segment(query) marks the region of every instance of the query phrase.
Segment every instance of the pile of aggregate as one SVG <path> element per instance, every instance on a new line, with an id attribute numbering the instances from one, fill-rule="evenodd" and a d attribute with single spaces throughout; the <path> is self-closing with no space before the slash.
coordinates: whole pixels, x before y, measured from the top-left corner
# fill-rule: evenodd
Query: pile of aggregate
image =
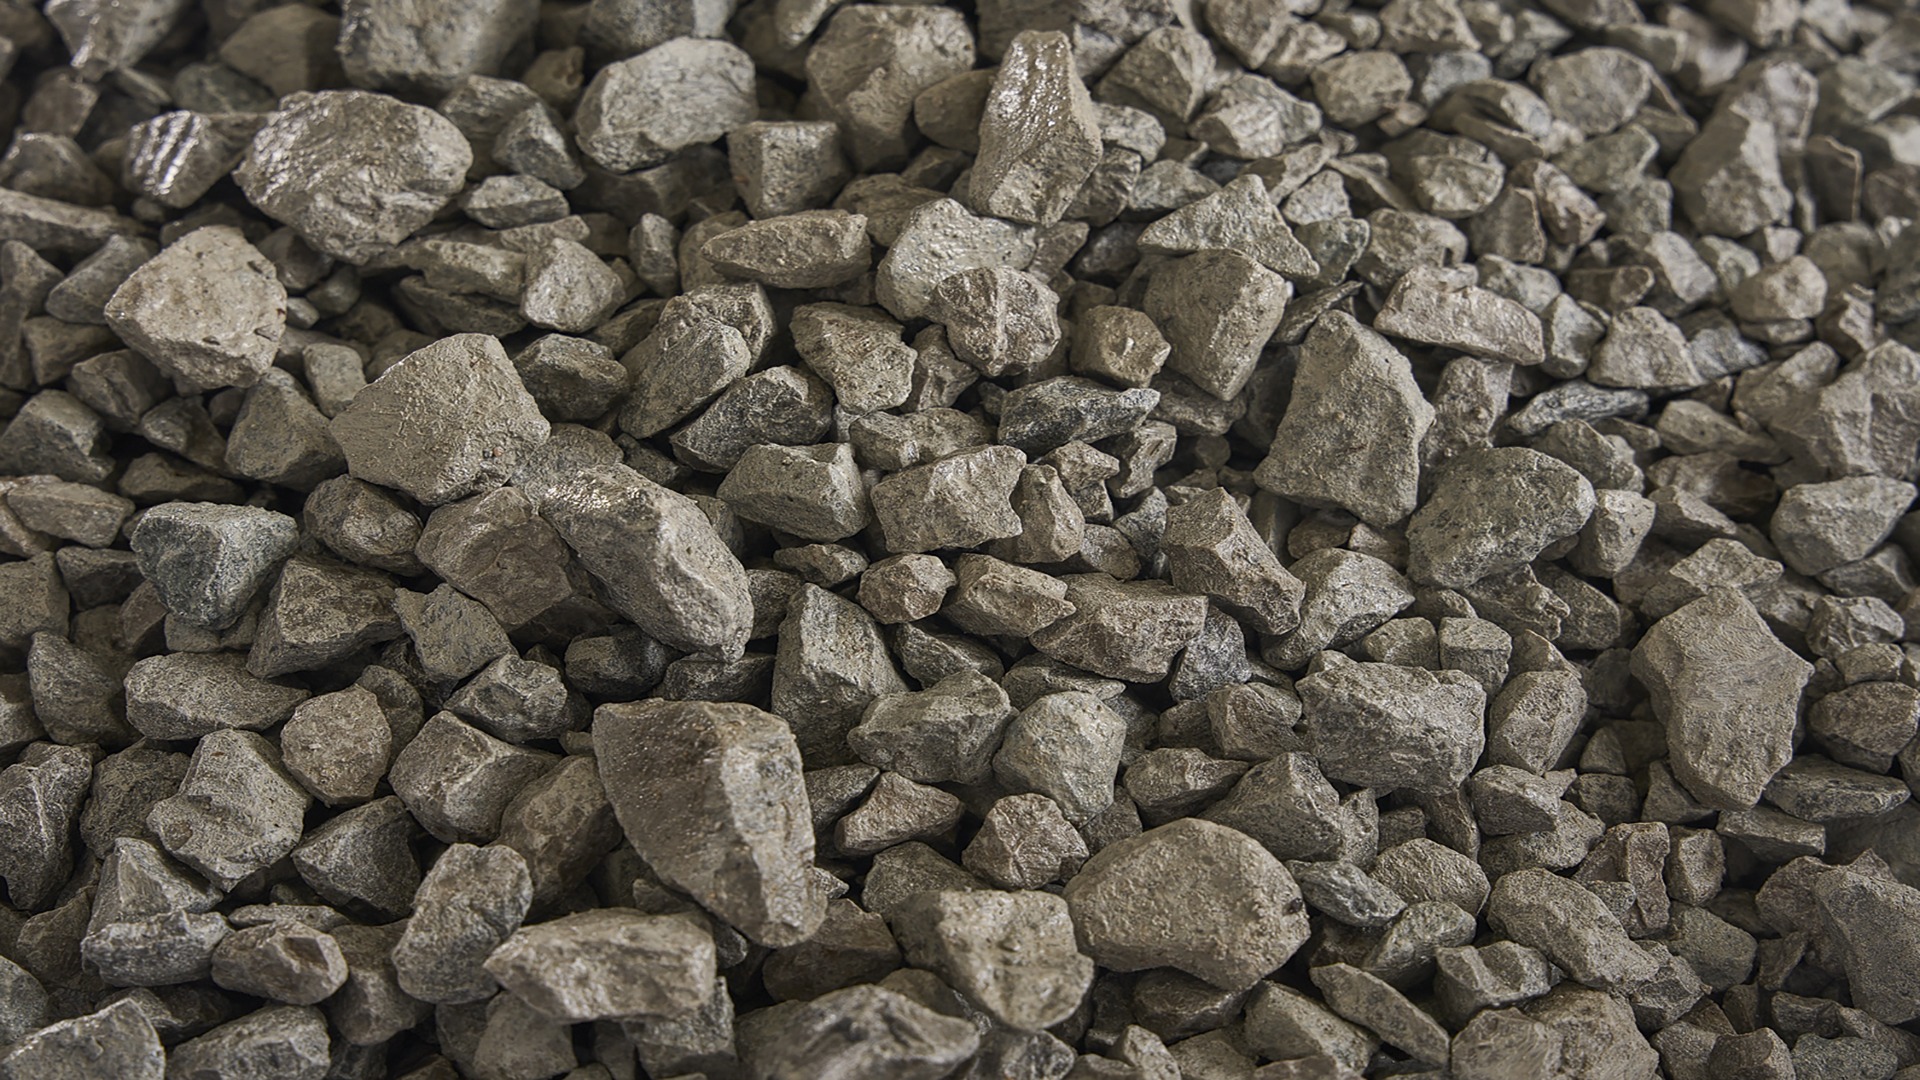
<path id="1" fill-rule="evenodd" d="M 953 5 L 796 0 L 0 0 L 0 847 L 0 1080 L 1354 1080 L 1917 1080 L 1920 1063 L 1920 381 L 1920 8 L 1893 0 L 983 0 Z"/>

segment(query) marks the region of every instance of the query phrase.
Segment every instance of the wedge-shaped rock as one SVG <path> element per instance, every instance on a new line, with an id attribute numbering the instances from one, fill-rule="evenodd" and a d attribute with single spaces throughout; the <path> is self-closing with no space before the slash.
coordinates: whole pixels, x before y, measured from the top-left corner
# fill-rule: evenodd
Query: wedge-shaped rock
<path id="1" fill-rule="evenodd" d="M 321 253 L 358 265 L 399 243 L 428 222 L 462 187 L 474 157 L 470 145 L 453 123 L 432 109 L 404 103 L 387 95 L 357 91 L 326 91 L 294 97 L 255 135 L 246 159 L 233 175 L 253 205 L 268 216 L 290 226 Z"/>
<path id="2" fill-rule="evenodd" d="M 805 584 L 788 600 L 786 618 L 780 623 L 771 697 L 772 708 L 790 724 L 802 755 L 815 767 L 850 762 L 846 736 L 872 700 L 907 690 L 873 618 L 861 607 L 816 585 Z"/>
<path id="3" fill-rule="evenodd" d="M 780 1006 L 741 1018 L 740 1053 L 751 1074 L 771 1080 L 817 1080 L 824 1077 L 866 1078 L 896 1080 L 941 1080 L 974 1054 L 981 1038 L 971 1021 L 939 1013 L 901 994 L 873 985 L 859 985 L 825 994 L 806 1003 Z"/>
<path id="4" fill-rule="evenodd" d="M 1027 31 L 1016 36 L 1004 55 L 986 100 L 980 127 L 980 146 L 969 187 L 972 203 L 984 213 L 1029 224 L 1048 225 L 1058 221 L 1103 155 L 1099 122 L 1090 96 L 1076 69 L 1072 47 L 1067 35 L 1058 31 Z"/>
<path id="5" fill-rule="evenodd" d="M 812 872 L 814 837 L 799 751 L 785 720 L 743 703 L 649 701 L 602 706 L 596 713 L 592 736 L 601 776 L 616 815 L 636 851 L 663 881 L 686 893 L 760 945 L 789 946 L 810 937 L 825 915 L 825 899 Z"/>
<path id="6" fill-rule="evenodd" d="M 1596 503 L 1591 483 L 1573 468 L 1538 451 L 1522 447 L 1505 447 L 1468 452 L 1453 459 L 1442 473 L 1431 497 L 1410 520 L 1407 530 L 1409 576 L 1421 583 L 1456 589 L 1468 586 L 1490 575 L 1526 566 L 1552 543 L 1576 535 L 1592 514 Z"/>
<path id="7" fill-rule="evenodd" d="M 727 131 L 755 118 L 753 59 L 729 42 L 683 36 L 602 68 L 584 91 L 574 117 L 578 142 L 584 155 L 611 172 L 626 172 L 660 163 L 677 150 L 714 141 Z"/>
<path id="8" fill-rule="evenodd" d="M 1306 906 L 1295 883 L 1283 864 L 1249 836 L 1224 826 L 1189 817 L 1110 845 L 1094 856 L 1068 884 L 1064 893 L 1083 949 L 1100 965 L 1119 972 L 1170 966 L 1226 990 L 1245 990 L 1287 961 L 1309 936 Z"/>
<path id="9" fill-rule="evenodd" d="M 697 915 L 645 915 L 629 908 L 617 907 L 579 913 L 520 929 L 488 957 L 485 967 L 503 986 L 545 1016 L 563 1024 L 638 1016 L 677 1016 L 695 1012 L 712 996 L 715 974 L 713 937 Z"/>
<path id="10" fill-rule="evenodd" d="M 713 237 L 702 247 L 700 255 L 724 274 L 774 287 L 793 289 L 821 288 L 841 284 L 861 276 L 871 265 L 866 216 L 839 210 L 812 210 L 751 222 Z"/>
<path id="11" fill-rule="evenodd" d="M 1415 383 L 1409 362 L 1389 341 L 1346 313 L 1332 312 L 1318 319 L 1301 349 L 1290 402 L 1277 430 L 1269 454 L 1256 471 L 1255 479 L 1262 487 L 1305 505 L 1344 509 L 1377 528 L 1401 521 L 1418 506 L 1421 443 L 1434 419 L 1434 410 Z"/>
<path id="12" fill-rule="evenodd" d="M 889 476 L 870 491 L 872 507 L 889 550 L 896 553 L 920 553 L 948 547 L 972 548 L 993 540 L 1019 535 L 1024 527 L 1009 502 L 1026 460 L 1024 453 L 1008 446 L 987 446 L 968 450 Z"/>
<path id="13" fill-rule="evenodd" d="M 1034 647 L 1053 659 L 1112 678 L 1151 683 L 1166 677 L 1175 656 L 1200 633 L 1206 617 L 1206 599 L 1155 581 L 1117 581 L 1105 574 L 1095 573 L 1068 577 L 1066 600 L 1075 610 L 1032 637 Z"/>
<path id="14" fill-rule="evenodd" d="M 229 729 L 211 733 L 200 739 L 178 793 L 155 804 L 148 816 L 148 826 L 168 852 L 224 889 L 230 890 L 242 879 L 264 869 L 288 854 L 300 841 L 310 797 L 284 770 L 273 745 L 254 732 Z"/>
<path id="15" fill-rule="evenodd" d="M 1577 981 L 1597 989 L 1627 991 L 1654 976 L 1660 964 L 1633 941 L 1604 902 L 1582 884 L 1538 868 L 1508 873 L 1495 882 L 1489 899 L 1487 915 L 1490 926 L 1513 941 L 1539 950 Z"/>
<path id="16" fill-rule="evenodd" d="M 207 226 L 181 237 L 131 274 L 106 303 L 107 323 L 126 343 L 166 372 L 202 389 L 252 385 L 272 364 L 286 324 L 287 295 L 271 263 L 232 226 Z"/>
<path id="17" fill-rule="evenodd" d="M 1092 980 L 1094 963 L 1078 952 L 1066 902 L 1056 895 L 1034 891 L 925 891 L 911 899 L 892 921 L 908 962 L 936 973 L 996 1020 L 1016 1030 L 1037 1031 L 1057 1024 L 1075 1011 Z"/>
<path id="18" fill-rule="evenodd" d="M 89 1080 L 96 1077 L 112 1077 L 116 1080 L 164 1080 L 167 1055 L 150 1021 L 136 1002 L 123 999 L 93 1013 L 43 1027 L 9 1046 L 7 1056 L 0 1060 L 0 1080 Z"/>
<path id="19" fill-rule="evenodd" d="M 1232 250 L 1248 256 L 1269 269 L 1292 280 L 1311 279 L 1321 271 L 1310 250 L 1297 239 L 1276 208 L 1262 179 L 1248 172 L 1215 193 L 1188 204 L 1156 220 L 1141 233 L 1138 242 L 1142 253 L 1181 255 L 1209 249 Z"/>
<path id="20" fill-rule="evenodd" d="M 1732 589 L 1718 589 L 1658 621 L 1633 650 L 1631 673 L 1647 688 L 1656 715 L 1665 726 L 1669 763 L 1676 778 L 1701 802 L 1716 809 L 1739 810 L 1753 808 L 1773 776 L 1792 758 L 1800 696 L 1814 669 L 1780 642 L 1744 595 Z"/>
<path id="21" fill-rule="evenodd" d="M 432 507 L 505 483 L 524 454 L 546 442 L 550 429 L 497 339 L 483 334 L 458 334 L 436 342 L 405 357 L 355 396 L 351 404 L 332 421 L 331 430 L 354 477 L 399 490 Z"/>
<path id="22" fill-rule="evenodd" d="M 1309 740 L 1326 776 L 1358 786 L 1443 794 L 1457 789 L 1471 772 L 1483 749 L 1485 692 L 1473 678 L 1455 670 L 1435 674 L 1424 669 L 1379 663 L 1352 663 L 1329 667 L 1296 683 L 1304 707 Z"/>
<path id="23" fill-rule="evenodd" d="M 1278 326 L 1293 289 L 1288 281 L 1241 252 L 1210 248 L 1156 268 L 1144 299 L 1144 310 L 1157 324 L 1172 349 L 1165 368 L 1188 378 L 1203 391 L 1225 402 L 1245 388 L 1264 348 Z"/>
<path id="24" fill-rule="evenodd" d="M 412 916 L 393 949 L 392 962 L 400 987 L 411 997 L 436 1004 L 451 1005 L 484 1001 L 499 989 L 495 978 L 483 966 L 491 954 L 518 929 L 530 905 L 532 884 L 524 860 L 516 851 L 496 844 L 483 848 L 457 843 L 443 852 L 416 891 Z"/>
<path id="25" fill-rule="evenodd" d="M 714 530 L 711 522 L 692 500 L 648 480 L 623 465 L 603 465 L 582 470 L 555 488 L 542 504 L 542 512 L 579 556 L 583 566 L 605 587 L 609 604 L 655 639 L 678 649 L 730 659 L 740 657 L 752 629 L 752 604 L 744 568 Z"/>
<path id="26" fill-rule="evenodd" d="M 1445 272 L 1417 266 L 1400 277 L 1374 321 L 1375 330 L 1421 343 L 1447 347 L 1478 356 L 1521 364 L 1538 364 L 1545 358 L 1543 331 L 1538 317 L 1515 301 L 1474 285 L 1458 286 Z"/>
<path id="27" fill-rule="evenodd" d="M 294 551 L 300 530 L 294 518 L 261 508 L 210 503 L 174 502 L 155 507 L 143 515 L 129 537 L 143 577 L 153 584 L 168 612 L 204 629 L 221 629 L 233 623 L 279 563 Z"/>

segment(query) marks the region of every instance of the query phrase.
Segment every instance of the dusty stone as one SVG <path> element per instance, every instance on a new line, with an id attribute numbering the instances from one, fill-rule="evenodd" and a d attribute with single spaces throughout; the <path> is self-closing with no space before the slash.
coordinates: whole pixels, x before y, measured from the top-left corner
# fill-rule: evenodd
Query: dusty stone
<path id="1" fill-rule="evenodd" d="M 206 390 L 230 385 L 250 386 L 270 367 L 285 326 L 287 296 L 268 261 L 233 227 L 211 226 L 190 232 L 134 271 L 107 301 L 105 318 L 111 327 L 127 344 L 169 374 Z"/>

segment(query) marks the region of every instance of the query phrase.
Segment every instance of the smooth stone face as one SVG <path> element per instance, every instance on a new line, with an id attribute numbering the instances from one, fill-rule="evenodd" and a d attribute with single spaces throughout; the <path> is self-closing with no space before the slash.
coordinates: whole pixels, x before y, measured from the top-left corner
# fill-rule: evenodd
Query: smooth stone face
<path id="1" fill-rule="evenodd" d="M 1648 689 L 1656 716 L 1666 725 L 1669 760 L 1676 778 L 1705 805 L 1736 811 L 1754 806 L 1770 780 L 1792 757 L 1792 743 L 1801 692 L 1814 669 L 1776 639 L 1749 601 L 1733 590 L 1716 590 L 1654 623 L 1633 651 L 1632 674 Z"/>
<path id="2" fill-rule="evenodd" d="M 604 706 L 595 714 L 594 743 L 602 779 L 615 812 L 631 843 L 657 874 L 757 942 L 773 947 L 795 944 L 811 935 L 823 919 L 825 900 L 811 871 L 814 838 L 797 745 L 786 723 L 773 714 L 739 703 L 648 702 Z"/>
<path id="3" fill-rule="evenodd" d="M 1225 989 L 1246 989 L 1290 958 L 1308 936 L 1306 906 L 1285 867 L 1259 844 L 1239 831 L 1195 819 L 1184 819 L 1109 846 L 1089 860 L 1064 892 L 1083 948 L 1102 966 L 1122 971 L 1171 966 Z"/>
<path id="4" fill-rule="evenodd" d="M 497 339 L 481 334 L 460 334 L 440 340 L 405 357 L 359 393 L 332 422 L 331 433 L 345 455 L 350 475 L 405 492 L 426 505 L 437 506 L 505 483 L 522 456 L 546 442 L 551 428 L 526 390 Z"/>
<path id="5" fill-rule="evenodd" d="M 437 112 L 383 95 L 354 91 L 326 91 L 294 97 L 255 137 L 235 177 L 254 207 L 292 227 L 320 252 L 358 265 L 406 238 L 426 223 L 460 190 L 474 155 L 461 131 Z"/>

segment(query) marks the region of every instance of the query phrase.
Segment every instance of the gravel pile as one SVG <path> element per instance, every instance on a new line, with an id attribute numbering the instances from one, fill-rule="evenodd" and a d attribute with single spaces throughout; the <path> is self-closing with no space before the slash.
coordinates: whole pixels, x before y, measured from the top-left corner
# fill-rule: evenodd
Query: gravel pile
<path id="1" fill-rule="evenodd" d="M 0 0 L 0 533 L 0 1080 L 1352 1080 L 1916 1080 L 1920 1067 L 1920 529 L 1920 10 L 1887 0 L 984 0 L 955 6 L 803 0 Z"/>

